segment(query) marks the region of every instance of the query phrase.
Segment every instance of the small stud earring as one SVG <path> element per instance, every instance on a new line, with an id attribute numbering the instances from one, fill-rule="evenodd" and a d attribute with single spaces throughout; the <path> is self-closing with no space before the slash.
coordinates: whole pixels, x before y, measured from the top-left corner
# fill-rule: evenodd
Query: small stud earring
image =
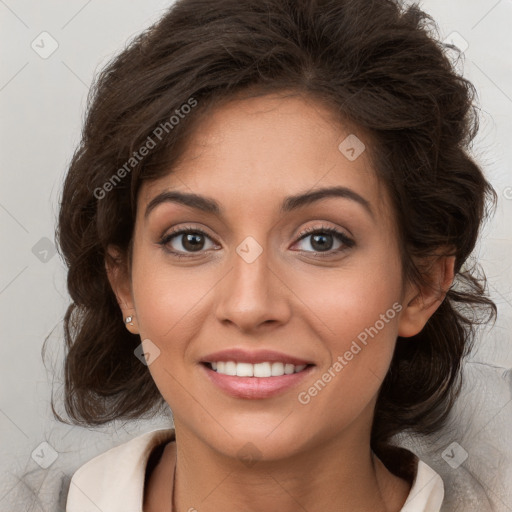
<path id="1" fill-rule="evenodd" d="M 133 316 L 127 316 L 125 320 L 125 324 L 128 324 L 132 326 L 134 325 L 132 319 L 133 321 Z"/>

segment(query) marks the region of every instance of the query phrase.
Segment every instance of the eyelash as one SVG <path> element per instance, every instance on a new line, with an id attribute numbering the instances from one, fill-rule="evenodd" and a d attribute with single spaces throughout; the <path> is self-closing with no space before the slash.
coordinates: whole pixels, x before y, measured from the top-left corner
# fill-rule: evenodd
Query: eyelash
<path id="1" fill-rule="evenodd" d="M 345 247 L 332 251 L 320 252 L 312 252 L 317 257 L 328 257 L 351 248 L 355 245 L 354 241 L 342 232 L 334 228 L 321 226 L 322 227 L 315 227 L 307 228 L 301 232 L 298 236 L 297 242 L 302 240 L 313 234 L 331 234 L 338 238 Z M 190 227 L 173 231 L 172 231 L 163 236 L 158 243 L 160 245 L 169 253 L 174 257 L 181 258 L 187 258 L 196 256 L 196 254 L 185 253 L 180 251 L 175 251 L 167 248 L 166 245 L 174 238 L 180 235 L 188 234 L 192 233 L 201 235 L 211 239 L 211 238 L 206 232 L 199 228 L 194 228 Z M 298 251 L 310 254 L 312 251 Z"/>

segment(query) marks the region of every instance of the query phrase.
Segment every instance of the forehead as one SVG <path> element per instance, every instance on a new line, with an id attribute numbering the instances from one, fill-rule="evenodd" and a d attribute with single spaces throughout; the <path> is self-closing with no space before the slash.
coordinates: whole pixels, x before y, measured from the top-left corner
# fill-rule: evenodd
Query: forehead
<path id="1" fill-rule="evenodd" d="M 360 129 L 355 134 L 351 128 L 337 120 L 328 105 L 309 97 L 275 94 L 242 99 L 235 99 L 225 103 L 203 116 L 190 136 L 182 154 L 169 173 L 153 181 L 144 183 L 139 194 L 139 206 L 143 208 L 158 194 L 165 190 L 178 190 L 215 197 L 222 204 L 261 210 L 265 205 L 281 203 L 283 197 L 310 190 L 338 186 L 349 188 L 372 203 L 377 210 L 386 206 L 380 184 L 369 158 L 369 140 Z"/>

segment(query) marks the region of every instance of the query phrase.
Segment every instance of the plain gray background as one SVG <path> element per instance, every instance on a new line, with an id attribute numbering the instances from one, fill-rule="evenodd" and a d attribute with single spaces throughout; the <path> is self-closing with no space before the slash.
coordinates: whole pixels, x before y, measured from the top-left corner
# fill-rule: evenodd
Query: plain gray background
<path id="1" fill-rule="evenodd" d="M 68 301 L 64 263 L 54 251 L 53 240 L 58 201 L 66 169 L 79 138 L 88 89 L 96 72 L 137 33 L 158 19 L 171 2 L 162 0 L 48 1 L 0 0 L 0 45 L 3 50 L 0 65 L 1 161 L 0 213 L 2 244 L 0 275 L 0 315 L 2 357 L 0 361 L 0 469 L 4 475 L 21 474 L 38 467 L 31 454 L 46 440 L 58 454 L 57 464 L 76 467 L 91 456 L 140 432 L 168 424 L 165 418 L 92 430 L 57 423 L 50 412 L 50 395 L 52 384 L 57 397 L 62 384 L 62 320 Z M 480 132 L 473 153 L 500 196 L 495 217 L 485 227 L 482 240 L 474 254 L 486 271 L 491 295 L 500 309 L 495 328 L 483 330 L 472 360 L 512 368 L 512 143 L 512 0 L 424 0 L 420 5 L 438 21 L 442 40 L 449 36 L 458 45 L 466 45 L 463 72 L 476 86 L 482 111 Z M 46 369 L 41 358 L 41 346 L 50 332 Z M 10 491 L 9 487 L 0 494 L 0 503 Z M 48 56 L 52 44 L 59 47 Z"/>

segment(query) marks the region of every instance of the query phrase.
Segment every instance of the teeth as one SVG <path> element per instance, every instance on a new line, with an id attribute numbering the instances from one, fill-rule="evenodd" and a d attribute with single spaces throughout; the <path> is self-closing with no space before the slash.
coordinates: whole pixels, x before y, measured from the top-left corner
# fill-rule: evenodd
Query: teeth
<path id="1" fill-rule="evenodd" d="M 271 368 L 271 375 L 274 376 L 280 376 L 284 374 L 284 370 L 285 366 L 283 363 L 279 362 L 273 362 Z"/>
<path id="2" fill-rule="evenodd" d="M 285 364 L 281 362 L 266 362 L 254 364 L 248 363 L 237 363 L 233 361 L 219 361 L 210 363 L 213 370 L 226 375 L 244 377 L 266 377 L 287 375 L 300 372 L 305 369 L 307 365 L 301 365 Z"/>
<path id="3" fill-rule="evenodd" d="M 241 363 L 227 362 L 226 365 L 226 370 L 229 364 L 234 366 L 234 373 L 231 375 L 235 375 L 241 377 L 252 377 L 254 373 L 254 365 L 253 365 L 249 363 Z"/>
<path id="4" fill-rule="evenodd" d="M 233 376 L 237 375 L 237 368 L 235 363 L 231 361 L 230 362 L 226 362 L 224 366 L 224 370 L 225 374 Z"/>

